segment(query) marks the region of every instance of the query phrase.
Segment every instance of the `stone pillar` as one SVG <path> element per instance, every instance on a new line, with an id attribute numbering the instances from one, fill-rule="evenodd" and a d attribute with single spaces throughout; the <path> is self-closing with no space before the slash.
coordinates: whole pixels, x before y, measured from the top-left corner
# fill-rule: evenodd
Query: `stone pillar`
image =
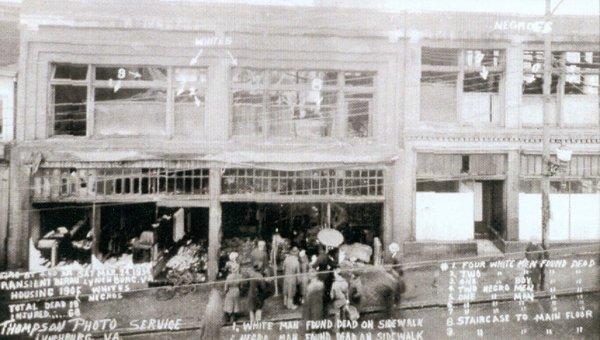
<path id="1" fill-rule="evenodd" d="M 517 37 L 512 40 L 506 51 L 506 63 L 503 99 L 505 111 L 505 126 L 508 128 L 517 128 L 520 124 L 519 109 L 521 104 L 522 96 L 523 70 L 523 50 L 521 38 Z"/>
<path id="2" fill-rule="evenodd" d="M 394 183 L 395 187 L 394 200 L 394 229 L 393 240 L 402 246 L 404 242 L 414 240 L 414 218 L 415 164 L 414 160 L 415 156 L 413 148 L 406 148 L 400 152 L 399 157 L 396 161 L 394 167 L 395 179 Z"/>
<path id="3" fill-rule="evenodd" d="M 413 32 L 414 36 L 409 38 L 406 42 L 405 58 L 404 87 L 404 127 L 415 127 L 419 125 L 420 109 L 420 88 L 421 66 L 421 44 L 417 37 L 419 33 Z"/>
<path id="4" fill-rule="evenodd" d="M 208 84 L 210 84 L 207 90 L 206 101 L 206 112 L 204 122 L 204 129 L 208 137 L 207 139 L 213 141 L 219 141 L 224 142 L 228 140 L 230 133 L 230 116 L 228 111 L 230 106 L 228 92 L 229 94 L 229 74 L 230 62 L 227 55 L 212 63 L 208 70 Z"/>
<path id="5" fill-rule="evenodd" d="M 210 281 L 216 280 L 218 271 L 218 264 L 221 242 L 222 214 L 222 209 L 220 200 L 221 188 L 221 168 L 211 168 L 209 174 L 209 196 L 210 200 L 209 207 L 209 222 L 208 245 L 208 277 Z"/>
<path id="6" fill-rule="evenodd" d="M 505 185 L 506 209 L 506 234 L 505 236 L 507 241 L 517 241 L 519 238 L 519 222 L 518 218 L 519 212 L 519 180 L 520 156 L 518 151 L 514 150 L 515 151 L 509 151 L 507 158 L 507 177 Z"/>
<path id="7" fill-rule="evenodd" d="M 32 208 L 30 200 L 30 182 L 31 164 L 32 158 L 30 153 L 14 147 L 11 152 L 10 173 L 10 192 L 9 201 L 10 207 L 9 222 L 7 240 L 7 269 L 26 269 L 28 266 L 28 254 L 29 244 L 28 240 L 30 224 L 29 221 L 29 214 Z"/>

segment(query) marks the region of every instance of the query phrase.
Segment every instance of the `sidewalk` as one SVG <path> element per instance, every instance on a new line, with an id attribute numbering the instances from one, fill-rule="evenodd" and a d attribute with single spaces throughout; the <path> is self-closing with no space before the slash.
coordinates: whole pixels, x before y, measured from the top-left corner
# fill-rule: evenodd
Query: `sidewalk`
<path id="1" fill-rule="evenodd" d="M 467 270 L 466 276 L 476 276 L 476 293 L 469 302 L 473 303 L 492 300 L 513 300 L 515 280 L 523 277 L 524 269 L 515 267 L 498 269 L 489 267 L 489 262 L 484 267 L 472 268 L 484 260 L 463 261 L 459 258 L 442 262 L 420 260 L 408 258 L 404 261 L 405 281 L 408 289 L 403 295 L 399 308 L 414 308 L 428 306 L 446 306 L 448 302 L 450 274 L 453 260 L 456 266 L 453 271 L 456 276 L 454 288 L 454 303 L 465 303 L 457 299 L 459 281 L 462 275 L 461 270 Z M 195 292 L 184 295 L 178 294 L 170 300 L 162 301 L 157 300 L 157 288 L 123 294 L 125 299 L 91 303 L 83 302 L 81 306 L 82 318 L 96 320 L 105 318 L 117 320 L 120 334 L 134 331 L 134 326 L 144 319 L 181 319 L 181 328 L 192 328 L 197 327 L 204 312 L 210 288 L 203 284 Z M 581 292 L 599 291 L 600 285 L 599 255 L 597 246 L 594 248 L 581 248 L 579 252 L 595 252 L 591 254 L 565 257 L 565 262 L 561 262 L 561 258 L 574 250 L 552 252 L 551 259 L 556 267 L 547 268 L 547 288 L 553 288 L 553 294 L 578 293 L 577 287 L 581 287 Z M 291 310 L 284 308 L 281 296 L 276 296 L 268 299 L 263 310 L 263 320 L 277 321 L 301 318 L 302 308 Z M 372 292 L 377 282 L 366 277 L 361 277 L 365 291 Z M 570 267 L 574 260 L 586 260 L 588 265 L 579 269 Z M 360 309 L 367 311 L 377 309 L 378 306 L 364 305 Z M 511 289 L 507 292 L 497 290 L 507 285 Z M 510 260 L 512 257 L 504 256 L 493 260 Z M 516 263 L 523 256 L 512 256 Z M 595 265 L 589 266 L 590 260 L 595 260 Z M 495 292 L 483 292 L 484 287 Z M 245 314 L 240 321 L 247 321 Z M 548 291 L 540 294 L 547 295 Z"/>

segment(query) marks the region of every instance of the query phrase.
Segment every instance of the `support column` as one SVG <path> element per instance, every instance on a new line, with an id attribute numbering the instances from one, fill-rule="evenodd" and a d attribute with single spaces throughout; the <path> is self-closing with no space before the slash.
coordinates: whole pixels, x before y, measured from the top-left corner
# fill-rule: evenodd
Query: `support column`
<path id="1" fill-rule="evenodd" d="M 90 226 L 92 230 L 93 237 L 92 244 L 92 255 L 97 259 L 101 259 L 100 247 L 101 225 L 101 208 L 97 206 L 97 204 L 93 202 L 92 209 L 90 219 Z"/>
<path id="2" fill-rule="evenodd" d="M 393 242 L 394 228 L 393 217 L 395 200 L 394 199 L 395 193 L 394 186 L 394 165 L 390 165 L 392 166 L 388 166 L 384 169 L 383 188 L 384 199 L 383 208 L 382 231 L 381 235 L 382 241 L 384 245 L 388 245 L 389 243 Z"/>
<path id="3" fill-rule="evenodd" d="M 9 198 L 10 210 L 7 240 L 7 269 L 26 269 L 28 266 L 28 238 L 30 225 L 29 220 L 29 214 L 32 208 L 30 201 L 30 181 L 31 163 L 32 157 L 31 153 L 14 148 L 11 152 L 10 173 L 10 194 Z"/>
<path id="4" fill-rule="evenodd" d="M 506 65 L 503 96 L 502 95 L 505 111 L 505 117 L 504 119 L 505 127 L 510 128 L 517 128 L 520 124 L 519 110 L 522 98 L 523 70 L 523 49 L 521 37 L 516 36 L 511 42 L 510 45 L 506 50 Z"/>
<path id="5" fill-rule="evenodd" d="M 420 117 L 420 89 L 421 67 L 421 43 L 418 37 L 420 33 L 416 32 L 411 32 L 411 36 L 406 42 L 405 59 L 404 86 L 404 126 L 409 128 L 418 126 Z"/>
<path id="6" fill-rule="evenodd" d="M 393 240 L 401 245 L 408 241 L 414 240 L 414 210 L 415 184 L 415 154 L 412 147 L 408 147 L 401 152 L 395 166 L 395 182 L 396 190 L 394 196 L 394 233 Z"/>
<path id="7" fill-rule="evenodd" d="M 230 106 L 228 92 L 229 94 L 229 85 L 228 81 L 229 77 L 230 62 L 227 55 L 210 64 L 208 71 L 208 82 L 210 85 L 207 90 L 206 99 L 206 112 L 204 122 L 204 128 L 207 135 L 207 140 L 225 142 L 229 137 L 231 128 L 230 125 L 230 116 L 227 111 Z"/>
<path id="8" fill-rule="evenodd" d="M 9 204 L 9 167 L 0 166 L 0 271 L 6 269 L 7 243 L 6 245 L 8 228 Z"/>
<path id="9" fill-rule="evenodd" d="M 208 278 L 210 282 L 216 280 L 218 271 L 218 263 L 221 243 L 222 225 L 222 209 L 220 200 L 221 188 L 221 168 L 211 168 L 209 174 L 209 196 L 210 200 L 209 207 L 209 222 L 208 245 Z"/>
<path id="10" fill-rule="evenodd" d="M 516 151 L 509 151 L 507 158 L 507 177 L 505 186 L 506 208 L 506 235 L 504 235 L 507 241 L 518 241 L 519 237 L 519 222 L 518 218 L 519 212 L 519 166 L 520 168 L 519 159 L 519 152 L 515 150 Z"/>

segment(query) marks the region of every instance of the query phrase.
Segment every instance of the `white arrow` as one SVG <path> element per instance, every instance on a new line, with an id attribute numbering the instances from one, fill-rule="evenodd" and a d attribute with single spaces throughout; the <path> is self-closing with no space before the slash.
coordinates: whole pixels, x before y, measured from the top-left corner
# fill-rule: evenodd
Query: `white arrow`
<path id="1" fill-rule="evenodd" d="M 237 66 L 238 64 L 237 60 L 234 57 L 229 50 L 227 52 L 229 57 L 230 57 L 233 66 Z"/>
<path id="2" fill-rule="evenodd" d="M 132 71 L 129 71 L 129 73 L 137 79 L 137 78 L 141 78 L 142 77 L 140 73 Z"/>
<path id="3" fill-rule="evenodd" d="M 190 60 L 190 66 L 192 66 L 198 63 L 198 60 L 201 55 L 202 55 L 203 51 L 203 49 L 200 49 L 196 56 Z"/>
<path id="4" fill-rule="evenodd" d="M 121 80 L 118 80 L 115 85 L 114 88 L 114 93 L 116 93 L 121 87 Z"/>

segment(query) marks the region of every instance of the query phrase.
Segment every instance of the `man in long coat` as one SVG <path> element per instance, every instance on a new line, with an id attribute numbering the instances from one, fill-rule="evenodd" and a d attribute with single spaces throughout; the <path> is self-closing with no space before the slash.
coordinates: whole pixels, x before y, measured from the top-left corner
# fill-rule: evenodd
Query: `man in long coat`
<path id="1" fill-rule="evenodd" d="M 295 309 L 298 307 L 294 303 L 294 298 L 296 294 L 299 282 L 300 265 L 298 257 L 299 251 L 295 246 L 286 257 L 283 263 L 284 274 L 283 285 L 283 289 L 284 305 L 289 309 Z"/>

